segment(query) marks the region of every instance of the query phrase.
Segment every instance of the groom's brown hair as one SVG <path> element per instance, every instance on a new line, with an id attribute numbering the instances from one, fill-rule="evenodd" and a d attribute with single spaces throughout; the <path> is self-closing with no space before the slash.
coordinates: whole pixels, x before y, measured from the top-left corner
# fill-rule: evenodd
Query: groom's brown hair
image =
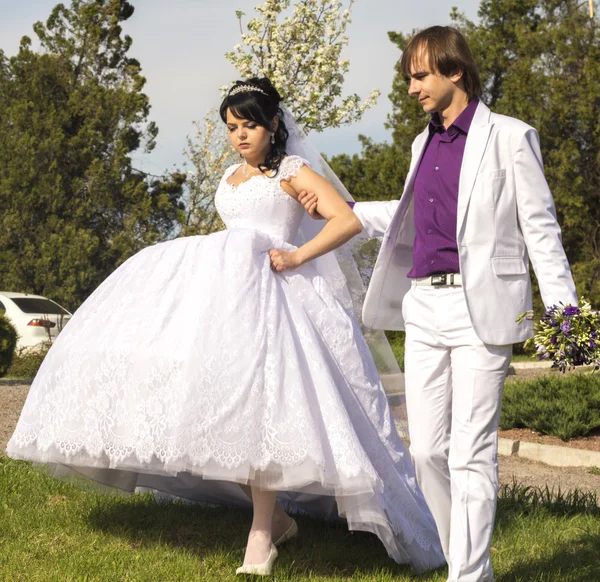
<path id="1" fill-rule="evenodd" d="M 446 77 L 450 77 L 462 71 L 462 78 L 469 101 L 475 97 L 481 96 L 482 88 L 478 69 L 466 40 L 458 30 L 447 26 L 433 26 L 419 32 L 410 39 L 402 54 L 400 66 L 403 75 L 408 78 L 411 72 L 411 65 L 417 64 L 423 50 L 427 56 L 431 73 L 436 72 Z"/>

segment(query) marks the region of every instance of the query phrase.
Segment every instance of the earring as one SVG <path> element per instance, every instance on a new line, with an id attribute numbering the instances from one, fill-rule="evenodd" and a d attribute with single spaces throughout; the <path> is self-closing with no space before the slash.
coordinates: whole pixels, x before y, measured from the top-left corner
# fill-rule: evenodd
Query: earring
<path id="1" fill-rule="evenodd" d="M 275 144 L 275 139 L 274 134 L 271 134 L 271 136 L 270 140 L 271 144 Z"/>

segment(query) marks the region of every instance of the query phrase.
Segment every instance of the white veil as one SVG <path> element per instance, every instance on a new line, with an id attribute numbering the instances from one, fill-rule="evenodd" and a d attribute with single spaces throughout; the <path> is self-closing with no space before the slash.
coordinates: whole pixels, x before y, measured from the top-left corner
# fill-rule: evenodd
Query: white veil
<path id="1" fill-rule="evenodd" d="M 346 308 L 351 309 L 361 325 L 362 332 L 374 358 L 400 434 L 404 438 L 408 438 L 405 397 L 404 378 L 384 332 L 365 328 L 362 324 L 362 309 L 366 288 L 357 264 L 365 261 L 361 255 L 366 238 L 356 238 L 334 251 L 316 259 L 312 263 L 319 273 L 333 288 L 338 298 Z M 298 125 L 288 107 L 282 106 L 283 120 L 289 133 L 286 149 L 288 155 L 297 155 L 308 161 L 312 169 L 329 181 L 346 201 L 352 202 L 353 198 L 334 172 Z M 324 227 L 324 221 L 312 219 L 307 213 L 302 221 L 297 239 L 293 241 L 296 246 L 300 246 L 315 236 Z M 367 255 L 373 260 L 372 247 Z"/>

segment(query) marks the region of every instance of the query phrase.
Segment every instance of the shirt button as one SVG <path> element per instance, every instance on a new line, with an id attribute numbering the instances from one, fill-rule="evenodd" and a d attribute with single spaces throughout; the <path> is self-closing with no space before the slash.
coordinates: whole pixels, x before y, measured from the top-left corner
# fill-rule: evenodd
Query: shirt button
<path id="1" fill-rule="evenodd" d="M 432 199 L 431 197 L 429 200 L 430 203 L 433 203 L 434 201 L 433 197 Z"/>
<path id="2" fill-rule="evenodd" d="M 431 265 L 435 264 L 435 262 L 436 261 L 432 260 L 430 262 Z"/>
<path id="3" fill-rule="evenodd" d="M 438 165 L 437 167 L 436 165 L 435 170 L 438 171 L 439 169 Z"/>
<path id="4" fill-rule="evenodd" d="M 430 234 L 432 233 L 432 229 L 428 229 L 427 233 Z"/>

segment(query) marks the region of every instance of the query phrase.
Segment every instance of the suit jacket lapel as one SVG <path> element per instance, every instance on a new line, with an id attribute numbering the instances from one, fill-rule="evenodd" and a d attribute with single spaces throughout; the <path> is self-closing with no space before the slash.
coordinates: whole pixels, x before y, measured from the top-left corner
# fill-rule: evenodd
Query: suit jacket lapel
<path id="1" fill-rule="evenodd" d="M 457 220 L 457 234 L 460 233 L 465 217 L 479 168 L 484 154 L 491 130 L 492 126 L 490 119 L 491 113 L 488 107 L 480 102 L 473 118 L 466 141 L 459 181 Z"/>
<path id="2" fill-rule="evenodd" d="M 412 150 L 413 148 L 412 162 L 406 184 L 404 189 L 404 193 L 410 192 L 412 196 L 412 189 L 421 158 L 423 156 L 429 135 L 429 123 L 424 131 L 416 137 Z M 418 156 L 414 155 L 418 152 Z"/>
<path id="3" fill-rule="evenodd" d="M 415 138 L 412 149 L 411 165 L 409 171 L 402 196 L 394 217 L 404 216 L 409 205 L 412 201 L 413 195 L 413 187 L 420 161 L 424 153 L 429 135 L 429 126 L 428 124 L 424 131 Z"/>

